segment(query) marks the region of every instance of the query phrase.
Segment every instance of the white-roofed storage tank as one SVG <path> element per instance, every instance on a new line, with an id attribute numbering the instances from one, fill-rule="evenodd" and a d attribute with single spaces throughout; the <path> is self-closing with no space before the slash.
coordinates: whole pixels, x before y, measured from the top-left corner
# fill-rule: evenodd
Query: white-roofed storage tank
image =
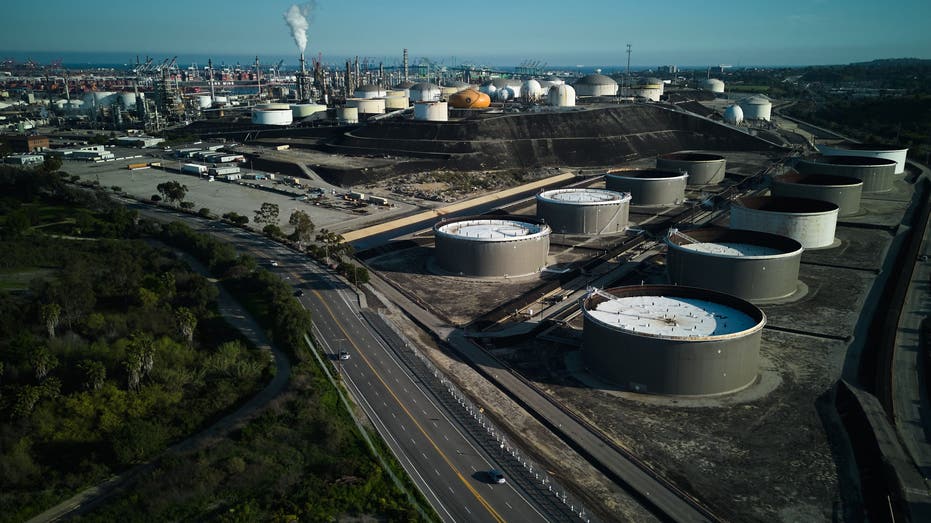
<path id="1" fill-rule="evenodd" d="M 904 173 L 908 148 L 905 148 L 893 145 L 877 144 L 860 144 L 847 143 L 832 146 L 824 145 L 816 145 L 823 156 L 848 156 L 871 157 L 896 161 L 896 166 L 894 174 L 900 174 Z"/>
<path id="2" fill-rule="evenodd" d="M 628 224 L 631 195 L 607 190 L 586 188 L 576 189 L 556 189 L 542 192 L 536 196 L 536 216 L 550 226 L 554 233 L 563 234 L 599 235 L 624 232 Z"/>
<path id="3" fill-rule="evenodd" d="M 738 125 L 742 123 L 744 119 L 743 111 L 740 106 L 735 104 L 729 106 L 725 109 L 723 117 L 725 122 L 734 125 Z"/>
<path id="4" fill-rule="evenodd" d="M 551 87 L 547 95 L 547 102 L 550 106 L 565 107 L 570 107 L 575 106 L 576 99 L 574 87 L 563 84 L 559 84 Z"/>
<path id="5" fill-rule="evenodd" d="M 350 107 L 356 107 L 359 114 L 381 114 L 385 113 L 386 107 L 385 98 L 351 98 L 346 100 L 345 106 Z"/>
<path id="6" fill-rule="evenodd" d="M 361 98 L 365 99 L 376 98 L 383 98 L 387 94 L 385 89 L 375 84 L 366 84 L 356 88 L 353 93 L 355 98 Z"/>
<path id="7" fill-rule="evenodd" d="M 195 98 L 196 104 L 199 109 L 206 109 L 211 108 L 213 102 L 212 98 L 209 94 L 207 95 L 197 95 Z"/>
<path id="8" fill-rule="evenodd" d="M 414 119 L 426 121 L 448 121 L 448 104 L 444 101 L 423 101 L 414 103 Z"/>
<path id="9" fill-rule="evenodd" d="M 744 118 L 748 120 L 760 120 L 769 121 L 771 118 L 772 103 L 765 95 L 755 95 L 742 99 L 739 104 L 743 112 Z"/>
<path id="10" fill-rule="evenodd" d="M 597 376 L 633 392 L 668 395 L 714 395 L 738 391 L 754 383 L 759 371 L 759 350 L 762 330 L 766 322 L 766 316 L 759 308 L 740 298 L 706 289 L 669 285 L 640 285 L 602 290 L 593 289 L 582 299 L 583 329 L 582 359 L 587 369 Z"/>
<path id="11" fill-rule="evenodd" d="M 829 202 L 802 198 L 764 196 L 739 198 L 731 207 L 730 228 L 766 232 L 788 237 L 797 241 L 806 249 L 826 248 L 834 245 L 839 206 Z"/>
<path id="12" fill-rule="evenodd" d="M 709 78 L 702 81 L 701 86 L 702 89 L 713 93 L 723 93 L 725 90 L 725 85 L 723 81 L 719 79 L 715 78 Z"/>
<path id="13" fill-rule="evenodd" d="M 545 94 L 541 85 L 536 79 L 529 79 L 522 84 L 521 89 L 522 97 L 529 100 L 534 101 L 539 99 Z"/>
<path id="14" fill-rule="evenodd" d="M 327 108 L 324 104 L 293 104 L 290 106 L 294 118 L 305 118 L 320 112 L 326 112 Z"/>
<path id="15" fill-rule="evenodd" d="M 590 74 L 577 80 L 573 85 L 577 96 L 615 96 L 618 91 L 618 85 L 616 81 L 608 76 L 600 74 Z"/>
<path id="16" fill-rule="evenodd" d="M 357 107 L 339 107 L 337 110 L 337 120 L 339 124 L 344 125 L 355 124 L 359 123 L 359 113 Z"/>
<path id="17" fill-rule="evenodd" d="M 285 108 L 266 109 L 254 108 L 252 112 L 252 123 L 262 125 L 272 125 L 283 126 L 293 124 L 293 114 L 290 108 L 285 103 Z"/>
<path id="18" fill-rule="evenodd" d="M 551 228 L 538 219 L 520 216 L 491 218 L 482 216 L 473 216 L 440 221 L 434 227 L 436 262 L 441 270 L 456 275 L 484 277 L 514 277 L 538 273 L 547 265 Z"/>
<path id="19" fill-rule="evenodd" d="M 441 89 L 434 84 L 427 82 L 421 82 L 410 87 L 409 92 L 409 97 L 412 102 L 427 101 L 436 101 L 440 100 L 441 94 Z"/>

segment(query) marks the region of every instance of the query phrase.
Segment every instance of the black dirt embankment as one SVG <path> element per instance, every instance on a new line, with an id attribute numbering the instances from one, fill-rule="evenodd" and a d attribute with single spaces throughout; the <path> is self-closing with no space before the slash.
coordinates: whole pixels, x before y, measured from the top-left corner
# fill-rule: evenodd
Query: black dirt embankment
<path id="1" fill-rule="evenodd" d="M 556 165 L 582 167 L 618 164 L 633 159 L 689 149 L 777 151 L 782 149 L 771 143 L 708 120 L 653 104 L 552 112 L 491 115 L 460 121 L 440 122 L 388 121 L 376 122 L 343 134 L 329 143 L 330 151 L 348 154 L 385 154 L 434 159 L 445 169 L 468 170 L 543 167 Z"/>

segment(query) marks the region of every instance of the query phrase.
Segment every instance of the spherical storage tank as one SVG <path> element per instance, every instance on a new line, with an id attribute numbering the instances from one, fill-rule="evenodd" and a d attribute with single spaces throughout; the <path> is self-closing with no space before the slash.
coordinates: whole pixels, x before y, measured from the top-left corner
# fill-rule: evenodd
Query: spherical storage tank
<path id="1" fill-rule="evenodd" d="M 470 109 L 487 108 L 491 102 L 490 96 L 472 89 L 466 89 L 449 96 L 448 105 L 460 109 Z"/>
<path id="2" fill-rule="evenodd" d="M 774 178 L 771 189 L 774 196 L 781 197 L 806 198 L 834 203 L 839 207 L 838 217 L 855 215 L 859 212 L 863 182 L 859 179 L 851 177 L 819 174 L 803 174 L 793 171 Z"/>
<path id="3" fill-rule="evenodd" d="M 605 75 L 599 74 L 592 74 L 583 77 L 576 81 L 573 86 L 578 96 L 616 96 L 618 89 L 618 85 L 615 80 Z"/>
<path id="4" fill-rule="evenodd" d="M 547 94 L 547 101 L 550 106 L 565 107 L 570 107 L 575 106 L 576 93 L 573 87 L 565 84 L 561 84 L 557 85 L 553 85 L 549 90 Z"/>
<path id="5" fill-rule="evenodd" d="M 685 199 L 685 190 L 689 174 L 672 171 L 665 171 L 657 169 L 621 169 L 607 172 L 605 176 L 605 183 L 608 190 L 630 193 L 632 197 L 631 205 L 672 205 L 682 203 Z"/>
<path id="6" fill-rule="evenodd" d="M 730 124 L 737 125 L 743 122 L 744 118 L 743 111 L 739 105 L 731 105 L 726 108 L 723 115 L 724 121 Z"/>
<path id="7" fill-rule="evenodd" d="M 339 107 L 336 113 L 338 123 L 344 125 L 355 124 L 359 123 L 359 112 L 357 107 Z"/>
<path id="8" fill-rule="evenodd" d="M 362 98 L 366 99 L 375 98 L 382 98 L 386 96 L 386 90 L 378 85 L 372 84 L 365 84 L 355 89 L 353 94 L 355 98 Z"/>
<path id="9" fill-rule="evenodd" d="M 795 167 L 800 173 L 809 174 L 826 174 L 858 178 L 863 181 L 862 193 L 874 193 L 892 190 L 895 179 L 896 162 L 890 159 L 874 157 L 850 156 L 824 156 L 820 157 L 799 159 Z"/>
<path id="10" fill-rule="evenodd" d="M 667 246 L 666 263 L 671 282 L 675 284 L 709 289 L 752 301 L 764 301 L 788 297 L 797 291 L 800 262 L 803 248 L 799 242 L 787 237 L 755 231 L 711 227 L 680 233 L 672 229 L 666 239 Z"/>
<path id="11" fill-rule="evenodd" d="M 685 172 L 689 175 L 688 180 L 688 185 L 700 185 L 715 184 L 721 182 L 724 178 L 726 170 L 726 158 L 717 154 L 687 151 L 682 151 L 658 156 L 656 160 L 656 168 L 660 170 Z"/>
<path id="12" fill-rule="evenodd" d="M 772 103 L 768 98 L 762 95 L 755 95 L 743 99 L 739 103 L 742 110 L 744 118 L 748 120 L 761 120 L 770 121 L 771 115 Z"/>
<path id="13" fill-rule="evenodd" d="M 483 277 L 513 277 L 538 273 L 546 266 L 551 230 L 542 220 L 526 217 L 491 218 L 479 216 L 442 220 L 434 226 L 436 262 L 441 269 L 452 274 Z"/>
<path id="14" fill-rule="evenodd" d="M 289 125 L 293 123 L 293 114 L 290 107 L 285 104 L 285 109 L 266 109 L 254 108 L 252 112 L 252 123 L 262 125 Z"/>
<path id="15" fill-rule="evenodd" d="M 668 285 L 642 285 L 590 291 L 582 300 L 583 326 L 582 359 L 587 368 L 602 379 L 640 393 L 693 396 L 722 394 L 739 390 L 751 385 L 758 375 L 761 332 L 766 322 L 765 314 L 756 306 L 740 298 L 706 289 Z"/>
<path id="16" fill-rule="evenodd" d="M 802 198 L 770 197 L 747 197 L 739 199 L 731 206 L 730 219 L 730 228 L 743 229 L 770 233 L 785 236 L 796 240 L 806 249 L 811 249 L 829 247 L 833 245 L 839 207 L 833 203 Z"/>
<path id="17" fill-rule="evenodd" d="M 427 101 L 436 101 L 440 100 L 441 94 L 440 88 L 431 83 L 425 82 L 421 82 L 410 87 L 409 92 L 409 97 L 412 102 Z"/>
<path id="18" fill-rule="evenodd" d="M 725 90 L 725 85 L 723 81 L 719 79 L 715 78 L 709 78 L 702 81 L 701 86 L 702 89 L 714 93 L 723 93 Z"/>
<path id="19" fill-rule="evenodd" d="M 544 92 L 540 82 L 534 79 L 528 79 L 521 86 L 521 90 L 522 96 L 530 100 L 538 100 L 543 96 Z"/>
<path id="20" fill-rule="evenodd" d="M 414 107 L 414 120 L 435 121 L 448 121 L 448 106 L 447 102 L 435 101 L 430 102 L 427 101 L 415 102 Z"/>
<path id="21" fill-rule="evenodd" d="M 624 232 L 628 224 L 631 195 L 612 191 L 584 188 L 582 189 L 560 189 L 545 191 L 536 196 L 537 217 L 541 219 L 551 228 L 554 233 L 596 235 Z"/>
<path id="22" fill-rule="evenodd" d="M 385 113 L 386 107 L 386 103 L 384 98 L 351 98 L 346 100 L 346 107 L 356 107 L 359 114 L 381 114 Z"/>
<path id="23" fill-rule="evenodd" d="M 823 156 L 854 156 L 879 158 L 896 161 L 895 174 L 902 174 L 904 171 L 907 154 L 908 149 L 891 145 L 873 144 L 843 144 L 834 146 L 820 145 L 816 146 Z"/>

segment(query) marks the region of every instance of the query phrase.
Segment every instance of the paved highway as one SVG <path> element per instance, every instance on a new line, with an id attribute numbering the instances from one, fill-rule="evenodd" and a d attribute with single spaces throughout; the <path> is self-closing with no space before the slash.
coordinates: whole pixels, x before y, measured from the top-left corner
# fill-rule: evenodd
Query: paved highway
<path id="1" fill-rule="evenodd" d="M 305 292 L 301 302 L 313 312 L 317 338 L 340 369 L 347 387 L 412 479 L 444 521 L 565 521 L 573 519 L 571 512 L 553 497 L 542 499 L 540 492 L 527 492 L 529 477 L 518 477 L 527 472 L 503 465 L 489 455 L 487 442 L 477 440 L 485 435 L 468 432 L 461 422 L 397 356 L 361 316 L 356 296 L 343 282 L 301 255 L 258 235 L 217 222 L 207 222 L 188 216 L 176 215 L 194 228 L 206 230 L 255 255 L 260 263 Z M 488 481 L 487 470 L 503 469 L 508 480 L 503 486 Z M 351 354 L 349 361 L 340 361 L 335 357 L 342 350 Z M 279 265 L 271 266 L 273 260 Z"/>

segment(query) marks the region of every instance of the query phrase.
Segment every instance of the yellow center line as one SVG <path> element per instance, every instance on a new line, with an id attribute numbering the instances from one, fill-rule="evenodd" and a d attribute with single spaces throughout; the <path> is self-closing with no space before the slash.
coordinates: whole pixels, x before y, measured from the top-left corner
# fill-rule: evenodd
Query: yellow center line
<path id="1" fill-rule="evenodd" d="M 484 508 L 494 517 L 496 521 L 503 523 L 505 520 L 481 495 L 465 478 L 448 457 L 439 447 L 401 401 L 395 393 L 382 378 L 362 352 L 339 321 L 318 290 L 312 290 L 320 302 L 325 308 L 345 337 L 353 346 L 358 354 L 412 422 L 420 431 L 446 463 L 454 472 L 459 479 L 469 490 Z"/>

